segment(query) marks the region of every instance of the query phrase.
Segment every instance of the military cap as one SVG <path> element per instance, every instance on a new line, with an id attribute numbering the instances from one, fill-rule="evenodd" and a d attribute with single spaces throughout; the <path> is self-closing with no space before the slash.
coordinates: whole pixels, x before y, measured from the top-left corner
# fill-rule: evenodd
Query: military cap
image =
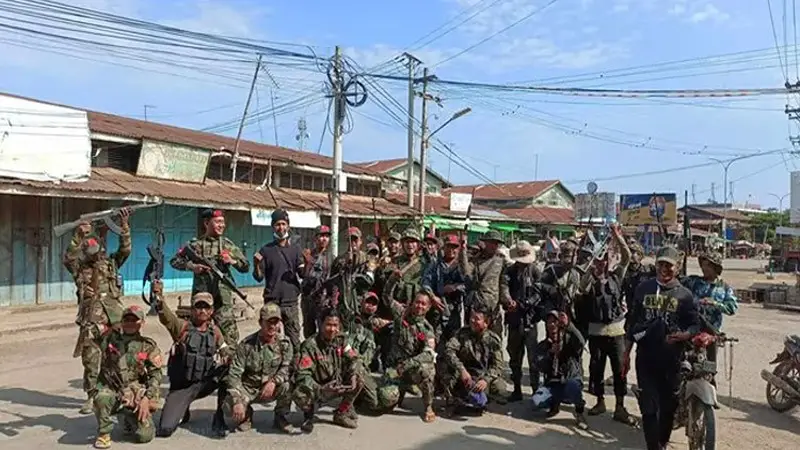
<path id="1" fill-rule="evenodd" d="M 644 255 L 644 249 L 640 243 L 636 242 L 633 242 L 629 243 L 629 248 L 632 253 L 637 253 L 641 255 Z"/>
<path id="2" fill-rule="evenodd" d="M 377 243 L 371 242 L 367 244 L 366 247 L 368 253 L 373 252 L 381 253 L 380 252 L 380 248 Z"/>
<path id="3" fill-rule="evenodd" d="M 357 227 L 352 227 L 348 228 L 347 233 L 349 237 L 356 237 L 361 238 L 362 234 L 361 230 Z"/>
<path id="4" fill-rule="evenodd" d="M 671 246 L 664 246 L 659 249 L 656 254 L 656 262 L 664 262 L 669 264 L 676 265 L 680 256 L 678 250 Z"/>
<path id="5" fill-rule="evenodd" d="M 444 239 L 444 245 L 447 246 L 458 246 L 462 245 L 457 235 L 453 234 L 449 234 L 451 235 L 447 235 Z"/>
<path id="6" fill-rule="evenodd" d="M 139 320 L 144 320 L 146 315 L 145 311 L 138 305 L 131 305 L 123 311 L 122 317 L 129 316 L 135 316 Z"/>
<path id="7" fill-rule="evenodd" d="M 428 233 L 424 238 L 424 242 L 428 242 L 439 243 L 439 240 L 435 234 L 431 233 Z"/>
<path id="8" fill-rule="evenodd" d="M 202 211 L 201 216 L 202 220 L 210 219 L 218 217 L 224 217 L 224 214 L 222 210 L 208 208 Z"/>
<path id="9" fill-rule="evenodd" d="M 287 211 L 283 209 L 279 208 L 273 211 L 271 217 L 271 225 L 273 226 L 279 221 L 285 221 L 288 225 L 289 221 L 289 215 Z"/>
<path id="10" fill-rule="evenodd" d="M 326 225 L 321 225 L 317 227 L 315 235 L 330 235 L 331 233 L 330 227 Z"/>
<path id="11" fill-rule="evenodd" d="M 394 240 L 395 241 L 399 241 L 403 238 L 402 237 L 400 233 L 395 231 L 391 231 L 387 240 L 390 241 Z"/>
<path id="12" fill-rule="evenodd" d="M 415 228 L 411 227 L 409 227 L 409 228 L 405 230 L 402 236 L 402 240 L 408 240 L 421 241 L 419 233 Z"/>
<path id="13" fill-rule="evenodd" d="M 499 231 L 495 230 L 489 230 L 479 239 L 482 241 L 493 241 L 502 243 L 504 241 Z"/>
<path id="14" fill-rule="evenodd" d="M 723 268 L 722 263 L 723 259 L 721 254 L 717 252 L 703 252 L 698 257 L 698 263 L 701 264 L 703 260 L 707 261 L 715 267 L 720 274 Z"/>
<path id="15" fill-rule="evenodd" d="M 213 297 L 210 293 L 206 292 L 198 292 L 192 296 L 192 306 L 196 306 L 201 303 L 204 303 L 212 307 L 214 303 Z"/>
<path id="16" fill-rule="evenodd" d="M 281 313 L 280 309 L 278 305 L 270 302 L 261 307 L 259 314 L 259 319 L 264 320 L 281 319 Z"/>
<path id="17" fill-rule="evenodd" d="M 377 293 L 373 291 L 368 291 L 364 296 L 364 301 L 367 302 L 372 302 L 376 303 L 379 301 L 379 297 Z"/>

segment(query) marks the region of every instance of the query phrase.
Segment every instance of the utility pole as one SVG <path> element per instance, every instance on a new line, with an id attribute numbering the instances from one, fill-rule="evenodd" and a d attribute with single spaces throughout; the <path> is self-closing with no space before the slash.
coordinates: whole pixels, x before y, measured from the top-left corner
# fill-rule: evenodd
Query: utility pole
<path id="1" fill-rule="evenodd" d="M 691 187 L 691 194 L 692 202 L 693 204 L 697 204 L 696 195 L 696 184 L 693 183 Z"/>
<path id="2" fill-rule="evenodd" d="M 717 187 L 713 181 L 711 184 L 711 197 L 712 203 L 716 203 L 715 188 Z"/>
<path id="3" fill-rule="evenodd" d="M 415 83 L 414 77 L 416 66 L 422 62 L 412 55 L 406 52 L 402 54 L 406 58 L 408 67 L 408 119 L 407 152 L 407 167 L 406 171 L 407 185 L 407 205 L 413 209 L 414 204 L 414 139 L 414 129 Z"/>
<path id="4" fill-rule="evenodd" d="M 539 155 L 537 152 L 534 156 L 535 158 L 534 177 L 534 181 L 538 181 L 538 177 L 539 159 Z"/>
<path id="5" fill-rule="evenodd" d="M 330 259 L 338 257 L 340 207 L 341 189 L 345 186 L 341 186 L 343 161 L 342 150 L 342 140 L 343 124 L 345 112 L 345 97 L 343 81 L 342 64 L 342 58 L 340 46 L 336 46 L 335 51 L 333 73 L 332 80 L 334 84 L 332 87 L 334 107 L 333 144 L 333 191 L 331 197 L 331 245 Z"/>
<path id="6" fill-rule="evenodd" d="M 427 113 L 427 101 L 428 73 L 428 68 L 426 67 L 423 72 L 422 108 L 422 112 L 420 156 L 419 196 L 419 211 L 424 217 L 425 209 L 426 178 L 427 166 L 427 150 L 428 140 Z"/>
<path id="7" fill-rule="evenodd" d="M 239 148 L 241 137 L 243 130 L 249 107 L 261 66 L 262 56 L 263 55 L 259 54 L 256 67 L 251 84 L 240 123 L 238 129 L 237 135 L 234 146 L 234 153 L 231 165 L 232 173 L 232 182 L 237 181 L 237 170 L 239 155 Z"/>
<path id="8" fill-rule="evenodd" d="M 733 206 L 734 200 L 734 182 L 732 181 L 730 182 L 729 183 L 729 198 L 731 207 Z"/>
<path id="9" fill-rule="evenodd" d="M 307 124 L 305 118 L 301 117 L 298 121 L 297 125 L 298 133 L 296 136 L 296 140 L 298 140 L 299 144 L 299 148 L 301 151 L 305 149 L 305 140 L 310 137 L 307 132 Z"/>
<path id="10" fill-rule="evenodd" d="M 278 133 L 276 113 L 275 106 L 274 102 L 275 98 L 274 92 L 271 87 L 270 91 L 271 105 L 273 120 L 274 138 L 276 146 L 279 146 Z"/>
<path id="11" fill-rule="evenodd" d="M 155 109 L 156 107 L 157 106 L 145 104 L 144 107 L 144 121 L 148 121 L 148 109 Z"/>

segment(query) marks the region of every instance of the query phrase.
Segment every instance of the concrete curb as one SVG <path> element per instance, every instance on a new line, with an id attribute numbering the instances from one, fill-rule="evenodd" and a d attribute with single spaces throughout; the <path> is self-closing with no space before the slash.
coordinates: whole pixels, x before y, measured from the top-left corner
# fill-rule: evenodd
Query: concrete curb
<path id="1" fill-rule="evenodd" d="M 59 330 L 73 327 L 77 328 L 74 322 L 64 322 L 34 325 L 27 327 L 17 328 L 10 330 L 0 330 L 0 338 L 27 333 Z"/>

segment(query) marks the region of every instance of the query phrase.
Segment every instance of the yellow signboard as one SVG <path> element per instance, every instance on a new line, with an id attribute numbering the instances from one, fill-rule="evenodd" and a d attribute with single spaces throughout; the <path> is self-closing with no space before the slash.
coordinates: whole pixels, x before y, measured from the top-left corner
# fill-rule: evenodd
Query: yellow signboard
<path id="1" fill-rule="evenodd" d="M 665 193 L 645 194 L 622 195 L 620 201 L 620 213 L 619 222 L 624 225 L 656 225 L 660 221 L 666 225 L 673 225 L 677 223 L 677 203 L 676 194 Z"/>

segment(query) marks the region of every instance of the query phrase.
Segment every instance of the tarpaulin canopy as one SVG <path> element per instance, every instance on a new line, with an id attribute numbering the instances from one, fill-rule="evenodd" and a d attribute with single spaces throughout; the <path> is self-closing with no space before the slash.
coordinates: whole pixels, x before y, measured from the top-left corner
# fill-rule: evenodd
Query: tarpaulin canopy
<path id="1" fill-rule="evenodd" d="M 437 230 L 463 230 L 465 225 L 466 221 L 461 219 L 451 219 L 434 215 L 426 216 L 423 220 L 423 224 L 426 226 L 435 225 Z M 490 226 L 489 221 L 483 220 L 471 220 L 468 230 L 472 232 L 484 233 L 488 231 Z"/>
<path id="2" fill-rule="evenodd" d="M 493 222 L 489 224 L 489 228 L 500 231 L 507 232 L 515 232 L 520 230 L 518 225 L 514 223 Z"/>

